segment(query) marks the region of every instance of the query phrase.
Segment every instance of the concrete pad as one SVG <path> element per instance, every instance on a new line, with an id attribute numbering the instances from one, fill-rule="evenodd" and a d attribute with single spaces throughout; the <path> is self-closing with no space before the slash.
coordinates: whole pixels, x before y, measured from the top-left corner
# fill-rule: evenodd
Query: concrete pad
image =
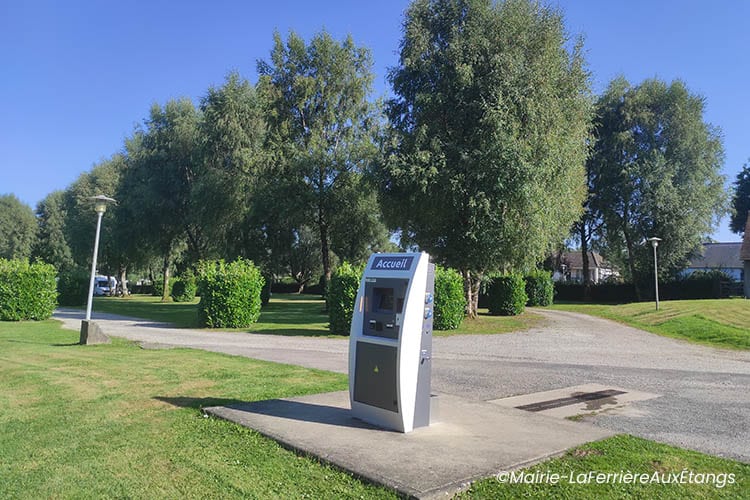
<path id="1" fill-rule="evenodd" d="M 549 402 L 549 406 L 555 406 L 554 402 L 565 403 L 560 406 L 534 411 L 534 413 L 562 419 L 567 418 L 601 412 L 623 407 L 633 402 L 646 400 L 661 397 L 657 394 L 638 391 L 612 386 L 596 384 L 585 384 L 576 386 L 553 390 L 493 400 L 488 402 L 500 406 L 519 409 L 519 407 L 529 406 L 537 404 L 537 407 L 544 407 L 542 403 Z M 586 394 L 610 391 L 617 394 L 608 397 L 586 400 Z M 582 401 L 571 402 L 578 398 Z"/>
<path id="2" fill-rule="evenodd" d="M 439 394 L 440 421 L 407 434 L 378 429 L 351 417 L 348 391 L 203 409 L 206 413 L 243 425 L 278 441 L 286 447 L 312 455 L 366 480 L 387 486 L 403 494 L 419 498 L 431 498 L 460 491 L 476 480 L 535 463 L 584 443 L 612 436 L 614 432 L 587 424 L 561 420 L 484 402 L 466 400 L 452 395 Z"/>

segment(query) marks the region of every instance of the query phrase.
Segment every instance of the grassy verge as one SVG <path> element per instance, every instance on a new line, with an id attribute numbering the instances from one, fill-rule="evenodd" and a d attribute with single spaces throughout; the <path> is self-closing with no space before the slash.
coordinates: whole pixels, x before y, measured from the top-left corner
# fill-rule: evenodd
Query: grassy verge
<path id="1" fill-rule="evenodd" d="M 294 336 L 319 336 L 341 338 L 337 335 L 331 335 L 328 329 L 328 318 L 323 300 L 317 295 L 275 294 L 267 305 L 262 308 L 261 315 L 258 322 L 247 329 L 237 330 L 246 332 Z M 158 297 L 134 295 L 126 298 L 103 297 L 95 299 L 94 310 L 116 314 L 172 323 L 179 327 L 198 328 L 197 319 L 197 300 L 191 303 L 162 303 Z M 459 329 L 433 332 L 435 336 L 446 336 L 464 334 L 495 334 L 526 330 L 539 324 L 544 319 L 539 315 L 529 312 L 513 317 L 490 316 L 485 309 L 480 309 L 479 317 L 473 320 L 465 319 Z"/>
<path id="2" fill-rule="evenodd" d="M 561 476 L 558 484 L 502 484 L 496 479 L 487 479 L 474 484 L 461 498 L 483 498 L 504 499 L 527 498 L 560 499 L 612 499 L 631 498 L 635 499 L 736 498 L 746 498 L 750 487 L 750 465 L 706 455 L 630 436 L 618 436 L 604 440 L 584 445 L 568 452 L 565 456 L 542 463 L 525 470 L 529 476 L 547 474 L 547 478 L 556 473 Z M 602 478 L 599 485 L 596 479 L 588 480 L 588 476 L 592 471 L 607 474 L 630 473 L 647 475 L 649 479 L 656 473 L 664 483 L 641 484 L 640 479 L 633 484 L 617 484 L 614 476 L 608 481 Z M 681 478 L 674 480 L 670 474 L 682 475 L 684 470 L 685 482 L 689 482 L 692 473 L 692 484 L 680 484 Z"/>
<path id="3" fill-rule="evenodd" d="M 393 497 L 390 492 L 362 483 L 346 474 L 283 449 L 273 441 L 229 422 L 203 417 L 198 407 L 344 389 L 348 386 L 344 375 L 193 350 L 146 351 L 120 340 L 105 346 L 77 346 L 78 333 L 61 329 L 56 321 L 37 323 L 0 323 L 0 498 L 138 497 L 197 498 L 231 497 L 242 498 L 272 498 Z"/>
<path id="4" fill-rule="evenodd" d="M 750 349 L 750 301 L 743 299 L 723 299 L 719 300 L 698 300 L 666 301 L 660 302 L 660 310 L 656 311 L 653 303 L 636 303 L 616 305 L 586 304 L 557 304 L 552 307 L 556 309 L 593 315 L 621 322 L 654 333 L 675 338 L 685 339 L 697 343 L 716 347 L 745 350 Z"/>
<path id="5" fill-rule="evenodd" d="M 501 334 L 527 330 L 533 327 L 541 324 L 544 320 L 540 315 L 527 311 L 517 316 L 495 316 L 489 315 L 487 309 L 479 309 L 479 316 L 475 319 L 465 319 L 458 329 L 442 331 L 438 330 L 434 331 L 434 336 L 446 336 L 467 334 L 471 335 L 476 334 Z"/>

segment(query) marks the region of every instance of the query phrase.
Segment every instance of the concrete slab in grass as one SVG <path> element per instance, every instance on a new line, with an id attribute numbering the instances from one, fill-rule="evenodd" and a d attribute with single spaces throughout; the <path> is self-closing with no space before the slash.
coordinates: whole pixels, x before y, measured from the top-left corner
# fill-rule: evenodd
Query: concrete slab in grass
<path id="1" fill-rule="evenodd" d="M 366 480 L 387 486 L 409 496 L 420 498 L 431 498 L 460 491 L 476 480 L 494 475 L 501 471 L 516 469 L 561 454 L 566 450 L 584 443 L 612 436 L 613 432 L 584 423 L 576 423 L 482 402 L 472 401 L 449 395 L 439 395 L 440 421 L 407 434 L 378 429 L 350 417 L 348 392 L 335 392 L 302 397 L 264 401 L 221 407 L 204 408 L 205 413 L 235 422 L 276 440 L 290 448 L 319 458 Z"/>
<path id="2" fill-rule="evenodd" d="M 543 415 L 559 418 L 567 418 L 596 413 L 616 409 L 628 408 L 631 403 L 660 397 L 659 394 L 631 390 L 613 386 L 592 383 L 559 389 L 498 399 L 489 401 L 491 403 L 510 408 L 521 409 Z"/>

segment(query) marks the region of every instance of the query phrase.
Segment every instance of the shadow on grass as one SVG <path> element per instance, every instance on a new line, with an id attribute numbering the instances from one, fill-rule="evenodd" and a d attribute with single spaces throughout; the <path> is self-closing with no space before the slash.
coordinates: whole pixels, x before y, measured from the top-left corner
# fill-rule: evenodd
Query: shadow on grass
<path id="1" fill-rule="evenodd" d="M 153 399 L 181 408 L 186 408 L 201 409 L 205 407 L 220 406 L 225 406 L 245 404 L 245 402 L 235 399 L 211 398 L 176 397 L 168 397 L 156 396 Z"/>
<path id="2" fill-rule="evenodd" d="M 293 300 L 289 301 L 286 300 L 277 302 L 271 301 L 261 309 L 260 323 L 281 324 L 303 324 L 327 322 L 328 318 L 325 312 L 324 305 L 321 301 L 308 302 L 296 301 Z"/>
<path id="3" fill-rule="evenodd" d="M 298 328 L 299 329 L 291 328 L 272 328 L 274 327 L 266 328 L 252 328 L 252 327 L 245 332 L 251 334 L 277 335 L 280 336 L 294 336 L 317 337 L 348 338 L 348 336 L 336 335 L 326 329 Z"/>
<path id="4" fill-rule="evenodd" d="M 229 399 L 196 398 L 186 397 L 155 397 L 157 400 L 183 408 L 194 408 L 199 409 L 216 406 L 220 406 L 239 411 L 300 421 L 319 423 L 341 427 L 369 429 L 377 429 L 375 427 L 355 419 L 348 408 L 279 399 L 275 399 L 253 402 L 245 402 Z"/>

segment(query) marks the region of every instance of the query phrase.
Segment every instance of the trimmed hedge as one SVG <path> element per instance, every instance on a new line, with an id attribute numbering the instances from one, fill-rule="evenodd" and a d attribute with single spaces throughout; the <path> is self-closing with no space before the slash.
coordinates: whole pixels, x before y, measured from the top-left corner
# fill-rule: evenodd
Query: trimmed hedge
<path id="1" fill-rule="evenodd" d="M 202 325 L 212 328 L 245 328 L 256 322 L 260 316 L 261 302 L 261 290 L 266 282 L 259 269 L 251 261 L 240 258 L 233 262 L 227 263 L 222 260 L 214 261 L 203 261 L 198 264 L 199 285 L 201 292 L 201 299 L 199 305 L 199 320 Z"/>
<path id="2" fill-rule="evenodd" d="M 493 315 L 511 316 L 523 313 L 528 299 L 525 289 L 525 283 L 523 277 L 519 274 L 509 274 L 497 276 L 491 278 L 487 288 L 487 298 L 489 313 Z"/>
<path id="3" fill-rule="evenodd" d="M 720 275 L 714 274 L 696 274 L 686 278 L 658 283 L 660 300 L 675 300 L 712 299 L 727 298 L 721 293 L 728 288 L 722 288 L 722 282 L 728 281 Z M 628 303 L 637 301 L 634 284 L 630 283 L 601 283 L 590 285 L 590 301 L 600 303 Z M 583 284 L 573 283 L 555 283 L 555 299 L 561 301 L 584 302 L 584 291 Z M 642 299 L 646 301 L 654 300 L 654 282 L 649 282 L 641 285 Z"/>
<path id="4" fill-rule="evenodd" d="M 36 320 L 44 320 L 50 318 L 57 304 L 56 273 L 54 266 L 41 262 L 30 263 L 26 260 L 12 260 L 0 259 L 0 320 L 7 321 Z"/>
<path id="5" fill-rule="evenodd" d="M 195 299 L 197 290 L 197 279 L 195 275 L 192 271 L 188 270 L 173 281 L 171 297 L 176 302 L 189 302 Z"/>
<path id="6" fill-rule="evenodd" d="M 86 304 L 88 296 L 88 291 L 90 283 L 90 275 L 86 272 L 82 270 L 78 270 L 59 274 L 57 282 L 58 300 L 59 305 L 68 306 L 80 306 Z"/>
<path id="7" fill-rule="evenodd" d="M 460 325 L 464 318 L 465 314 L 466 299 L 465 299 L 462 276 L 458 272 L 453 269 L 436 266 L 435 273 L 434 314 L 433 328 L 437 330 L 448 330 L 457 329 Z"/>
<path id="8" fill-rule="evenodd" d="M 554 291 L 554 286 L 550 272 L 542 270 L 534 270 L 524 277 L 525 283 L 525 289 L 528 299 L 526 305 L 531 307 L 538 306 L 546 307 L 553 303 Z"/>
<path id="9" fill-rule="evenodd" d="M 364 269 L 354 267 L 347 262 L 343 262 L 332 275 L 328 287 L 327 302 L 327 306 L 329 317 L 329 328 L 332 333 L 343 335 L 350 335 L 351 323 L 356 297 Z"/>

